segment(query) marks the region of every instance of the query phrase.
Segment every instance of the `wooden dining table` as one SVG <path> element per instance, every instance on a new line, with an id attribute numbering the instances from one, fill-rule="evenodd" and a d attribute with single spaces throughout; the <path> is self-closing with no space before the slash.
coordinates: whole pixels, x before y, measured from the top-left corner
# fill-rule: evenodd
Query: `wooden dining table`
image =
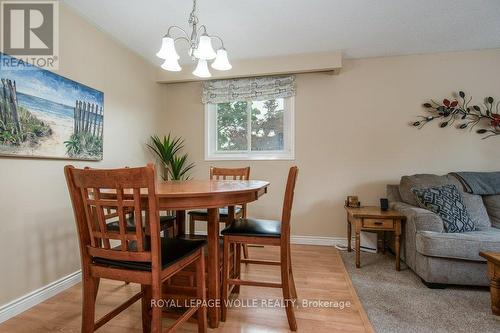
<path id="1" fill-rule="evenodd" d="M 156 193 L 159 203 L 158 209 L 164 211 L 169 210 L 176 211 L 177 234 L 185 234 L 185 224 L 186 210 L 197 209 L 208 209 L 207 239 L 208 245 L 207 268 L 208 280 L 208 300 L 220 302 L 221 297 L 220 290 L 221 286 L 219 260 L 219 208 L 228 207 L 228 216 L 234 218 L 235 205 L 240 205 L 254 201 L 267 192 L 270 182 L 255 180 L 189 180 L 185 181 L 169 181 L 157 182 Z M 220 310 L 218 306 L 208 307 L 208 323 L 211 328 L 217 328 L 220 321 Z"/>

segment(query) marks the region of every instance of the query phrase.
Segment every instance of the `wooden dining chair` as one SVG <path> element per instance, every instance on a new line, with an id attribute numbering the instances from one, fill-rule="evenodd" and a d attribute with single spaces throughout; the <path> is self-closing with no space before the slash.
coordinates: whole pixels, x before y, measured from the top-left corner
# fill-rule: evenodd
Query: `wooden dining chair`
<path id="1" fill-rule="evenodd" d="M 175 233 L 175 224 L 176 216 L 172 215 L 162 215 L 159 217 L 160 225 L 160 229 L 163 233 L 164 237 L 174 237 Z M 109 222 L 107 222 L 107 226 L 108 230 L 113 231 L 119 232 L 119 221 L 115 219 L 118 217 L 118 213 L 110 209 L 106 213 L 105 217 L 107 221 L 112 220 Z M 135 223 L 132 209 L 131 213 L 130 211 L 125 213 L 126 221 L 126 226 L 127 230 L 132 232 L 135 231 Z"/>
<path id="2" fill-rule="evenodd" d="M 198 325 L 198 332 L 207 332 L 206 309 L 201 303 L 205 301 L 205 284 L 203 247 L 207 242 L 160 237 L 159 213 L 157 208 L 158 202 L 155 192 L 155 168 L 150 163 L 147 167 L 109 170 L 85 169 L 77 169 L 72 166 L 65 166 L 65 174 L 73 207 L 79 240 L 82 272 L 83 302 L 81 332 L 86 333 L 93 332 L 102 326 L 138 300 L 142 300 L 142 320 L 143 332 L 162 333 L 162 283 L 179 272 L 185 267 L 192 264 L 196 265 L 197 298 L 199 306 L 191 307 L 176 320 L 165 332 L 172 332 L 193 315 L 197 313 Z M 95 306 L 100 278 L 140 283 L 142 290 L 95 322 Z M 118 213 L 119 227 L 117 231 L 107 229 L 105 209 L 115 209 Z M 125 212 L 133 210 L 135 224 L 133 230 L 127 228 Z M 143 222 L 142 210 L 148 211 L 148 218 Z M 140 195 L 146 191 L 147 195 Z"/>
<path id="3" fill-rule="evenodd" d="M 281 288 L 285 302 L 285 307 L 290 329 L 293 331 L 297 331 L 297 326 L 292 303 L 289 301 L 297 298 L 297 294 L 293 277 L 291 261 L 290 236 L 290 226 L 291 212 L 293 201 L 295 184 L 298 172 L 298 168 L 294 166 L 290 168 L 285 193 L 281 221 L 263 220 L 251 218 L 241 219 L 236 221 L 222 231 L 224 241 L 223 260 L 223 274 L 221 308 L 221 316 L 222 321 L 226 321 L 227 311 L 227 301 L 231 286 L 252 286 Z M 248 259 L 240 261 L 252 264 L 273 265 L 279 265 L 281 268 L 281 283 L 277 283 L 242 280 L 241 277 L 234 278 L 230 278 L 229 273 L 230 261 L 229 250 L 232 243 L 238 246 L 246 244 L 255 244 L 276 246 L 280 246 L 280 261 L 275 261 L 253 260 Z"/>
<path id="4" fill-rule="evenodd" d="M 163 232 L 164 237 L 169 237 L 167 236 L 175 237 L 175 226 L 176 216 L 168 213 L 165 215 L 160 215 L 160 227 Z M 107 221 L 111 219 L 111 222 L 108 222 L 107 225 L 108 230 L 119 231 L 119 223 L 116 219 L 118 215 L 117 211 L 112 209 L 106 209 L 105 211 L 106 215 L 105 216 Z M 127 229 L 133 232 L 135 227 L 134 217 L 133 212 L 133 208 L 125 208 L 126 224 Z M 126 170 L 131 167 L 125 166 Z M 90 169 L 89 167 L 85 167 L 85 169 Z"/>
<path id="5" fill-rule="evenodd" d="M 250 167 L 238 168 L 228 168 L 210 167 L 210 180 L 249 180 L 250 174 Z M 208 214 L 206 209 L 202 209 L 200 210 L 194 210 L 189 212 L 189 232 L 190 236 L 195 236 L 195 221 L 208 221 Z M 235 207 L 235 214 L 234 219 L 245 218 L 247 217 L 247 205 L 243 203 L 243 205 Z M 228 207 L 219 208 L 219 222 L 227 224 L 231 222 L 228 218 Z M 249 258 L 247 244 L 243 248 L 243 253 L 245 259 Z"/>

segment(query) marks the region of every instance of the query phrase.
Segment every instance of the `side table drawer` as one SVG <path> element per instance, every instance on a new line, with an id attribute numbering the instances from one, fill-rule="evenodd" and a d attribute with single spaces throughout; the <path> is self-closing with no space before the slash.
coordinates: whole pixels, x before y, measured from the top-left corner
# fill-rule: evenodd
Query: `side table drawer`
<path id="1" fill-rule="evenodd" d="M 363 228 L 382 229 L 390 229 L 394 228 L 394 222 L 393 220 L 385 219 L 380 219 L 365 218 L 362 222 L 362 226 Z"/>

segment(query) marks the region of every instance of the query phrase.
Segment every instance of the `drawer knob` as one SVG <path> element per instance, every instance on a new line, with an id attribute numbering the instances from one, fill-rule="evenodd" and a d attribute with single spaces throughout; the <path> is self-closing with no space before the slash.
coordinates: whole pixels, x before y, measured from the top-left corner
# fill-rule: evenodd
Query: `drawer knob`
<path id="1" fill-rule="evenodd" d="M 379 221 L 374 222 L 375 225 L 383 225 L 383 222 Z"/>

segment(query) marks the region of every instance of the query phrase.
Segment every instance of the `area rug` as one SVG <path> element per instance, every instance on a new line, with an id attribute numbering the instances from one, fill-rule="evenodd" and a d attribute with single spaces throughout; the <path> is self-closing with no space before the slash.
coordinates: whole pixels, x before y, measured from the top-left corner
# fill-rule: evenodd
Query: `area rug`
<path id="1" fill-rule="evenodd" d="M 500 332 L 500 318 L 492 315 L 490 307 L 490 297 L 488 288 L 461 287 L 455 286 L 441 290 L 429 289 L 421 282 L 419 277 L 403 264 L 400 272 L 396 272 L 394 257 L 390 255 L 361 253 L 361 268 L 357 269 L 355 265 L 355 252 L 340 251 L 346 268 L 351 278 L 353 284 L 374 328 L 379 333 L 400 332 L 431 332 L 435 333 L 448 332 Z"/>

